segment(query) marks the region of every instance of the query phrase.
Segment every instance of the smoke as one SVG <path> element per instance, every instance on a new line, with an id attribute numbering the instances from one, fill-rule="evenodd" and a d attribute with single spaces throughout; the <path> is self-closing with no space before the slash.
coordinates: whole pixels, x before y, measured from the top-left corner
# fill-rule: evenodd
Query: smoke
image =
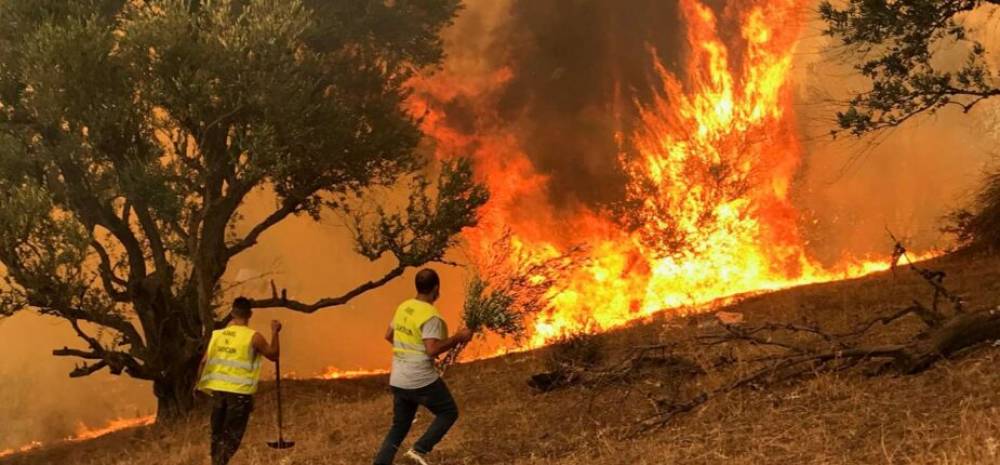
<path id="1" fill-rule="evenodd" d="M 502 92 L 497 111 L 508 121 L 522 128 L 522 146 L 540 173 L 547 175 L 553 202 L 558 206 L 576 200 L 592 206 L 622 199 L 624 180 L 616 155 L 620 149 L 616 134 L 629 132 L 636 115 L 633 100 L 647 101 L 651 98 L 655 53 L 660 54 L 663 62 L 670 63 L 677 57 L 683 35 L 678 26 L 677 3 L 658 0 L 636 0 L 628 1 L 594 0 L 586 1 L 566 0 L 544 1 L 521 0 L 512 4 L 510 21 L 497 38 L 498 44 L 513 44 L 501 51 L 513 72 L 513 77 Z"/>
<path id="2" fill-rule="evenodd" d="M 996 136 L 989 122 L 997 107 L 996 102 L 987 102 L 970 114 L 950 109 L 916 119 L 903 127 L 862 139 L 844 136 L 834 139 L 829 133 L 835 126 L 835 113 L 852 93 L 864 90 L 868 84 L 853 68 L 857 57 L 845 54 L 833 39 L 822 35 L 823 24 L 815 15 L 799 44 L 795 80 L 800 127 L 806 151 L 797 187 L 796 203 L 803 215 L 801 222 L 810 241 L 811 252 L 823 261 L 832 262 L 847 256 L 882 254 L 891 247 L 889 232 L 901 237 L 912 250 L 947 249 L 950 238 L 940 232 L 946 214 L 964 205 L 981 181 L 983 169 L 993 161 Z M 942 66 L 959 64 L 967 58 L 968 49 L 961 46 L 939 50 L 936 58 Z M 976 29 L 975 36 L 986 43 L 998 43 L 988 35 L 995 35 L 985 17 L 965 18 Z"/>
<path id="3" fill-rule="evenodd" d="M 629 150 L 627 137 L 636 122 L 637 105 L 649 101 L 662 84 L 653 68 L 656 61 L 675 71 L 686 58 L 677 0 L 471 0 L 446 37 L 448 56 L 444 69 L 430 78 L 460 86 L 444 104 L 446 125 L 466 135 L 502 128 L 533 164 L 528 171 L 544 176 L 546 203 L 520 213 L 535 216 L 549 204 L 563 211 L 581 205 L 597 209 L 622 199 L 624 180 L 617 158 Z M 977 116 L 946 112 L 917 126 L 899 130 L 873 148 L 864 142 L 834 141 L 827 135 L 834 109 L 828 104 L 864 83 L 851 78 L 850 67 L 829 51 L 830 43 L 818 33 L 822 26 L 815 21 L 807 29 L 795 60 L 797 108 L 805 141 L 804 162 L 796 188 L 796 199 L 812 252 L 827 260 L 888 250 L 886 227 L 921 248 L 940 244 L 939 219 L 975 185 L 993 139 L 985 137 L 975 122 Z M 0 361 L 0 449 L 72 435 L 81 421 L 93 427 L 115 417 L 151 413 L 155 405 L 148 383 L 102 375 L 74 381 L 66 377 L 74 362 L 52 358 L 50 349 L 80 344 L 65 323 L 26 314 L 0 322 L 0 336 L 6 350 Z M 227 280 L 242 283 L 227 294 L 269 295 L 271 279 L 294 298 L 306 301 L 339 294 L 385 273 L 394 265 L 386 261 L 371 263 L 352 252 L 350 235 L 334 217 L 317 225 L 307 218 L 293 218 L 262 237 L 260 244 L 233 262 Z M 283 319 L 283 368 L 303 378 L 334 368 L 387 368 L 391 354 L 382 336 L 396 304 L 412 294 L 412 272 L 344 306 L 305 316 L 284 311 L 258 311 L 251 325 L 265 334 L 269 319 Z M 461 308 L 464 277 L 461 269 L 437 265 L 445 284 L 439 307 L 454 326 Z M 257 193 L 243 211 L 248 225 L 275 207 L 267 193 Z M 727 42 L 740 36 L 726 12 L 737 10 L 743 2 L 709 1 L 721 15 Z"/>
<path id="4" fill-rule="evenodd" d="M 605 206 L 623 199 L 625 179 L 617 159 L 623 149 L 620 135 L 629 133 L 637 115 L 636 101 L 650 101 L 659 78 L 653 70 L 657 60 L 671 67 L 681 57 L 683 36 L 677 2 L 657 0 L 511 0 L 496 2 L 471 2 L 454 28 L 446 36 L 450 56 L 443 73 L 468 79 L 505 69 L 512 75 L 502 86 L 490 90 L 490 101 L 501 128 L 513 131 L 537 173 L 546 177 L 550 203 L 563 209 L 581 203 L 589 207 Z M 475 130 L 482 94 L 459 96 L 444 104 L 450 126 L 470 132 Z M 474 59 L 479 66 L 467 65 Z"/>
<path id="5" fill-rule="evenodd" d="M 75 344 L 73 331 L 63 322 L 30 314 L 20 314 L 0 321 L 0 336 L 4 349 L 0 362 L 0 437 L 0 450 L 19 447 L 34 441 L 54 441 L 76 435 L 81 428 L 102 426 L 111 419 L 135 417 L 152 413 L 155 408 L 147 386 L 143 383 L 132 379 L 101 374 L 78 380 L 70 380 L 67 375 L 73 368 L 74 360 L 52 358 L 51 349 Z"/>
<path id="6" fill-rule="evenodd" d="M 500 122 L 490 129 L 512 131 L 535 172 L 545 177 L 549 205 L 565 211 L 580 203 L 598 209 L 622 199 L 625 180 L 617 158 L 629 152 L 628 136 L 634 127 L 638 106 L 648 103 L 661 84 L 653 70 L 656 61 L 675 72 L 685 60 L 684 32 L 676 0 L 507 0 L 471 2 L 447 38 L 449 56 L 444 73 L 454 80 L 469 80 L 505 69 L 511 74 L 502 86 L 471 95 L 461 93 L 444 105 L 450 126 L 471 133 L 485 129 L 476 119 L 493 110 Z M 812 10 L 795 59 L 796 107 L 805 144 L 795 199 L 812 253 L 828 263 L 849 256 L 881 254 L 889 247 L 887 229 L 905 238 L 911 246 L 922 249 L 947 247 L 947 239 L 939 231 L 943 215 L 963 203 L 980 178 L 983 167 L 991 158 L 992 137 L 982 138 L 983 125 L 975 122 L 995 110 L 984 108 L 969 116 L 950 110 L 876 138 L 835 140 L 829 135 L 837 105 L 866 84 L 857 77 L 850 62 L 821 31 L 824 26 Z M 740 40 L 736 20 L 748 1 L 707 1 L 719 14 L 724 40 L 734 44 Z M 996 34 L 987 16 L 967 18 L 983 34 Z M 942 61 L 964 60 L 965 49 L 942 51 Z M 738 70 L 741 57 L 734 53 L 731 66 Z"/>

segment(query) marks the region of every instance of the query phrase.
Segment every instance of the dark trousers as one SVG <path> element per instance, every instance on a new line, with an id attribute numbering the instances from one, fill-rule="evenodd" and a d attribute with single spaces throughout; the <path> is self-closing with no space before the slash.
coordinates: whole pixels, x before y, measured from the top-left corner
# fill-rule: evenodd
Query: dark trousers
<path id="1" fill-rule="evenodd" d="M 253 397 L 249 395 L 244 395 L 221 392 L 213 392 L 213 408 L 211 418 L 211 453 L 213 465 L 226 465 L 239 448 L 253 408 Z"/>
<path id="2" fill-rule="evenodd" d="M 392 426 L 383 443 L 374 461 L 375 465 L 391 465 L 400 446 L 409 432 L 419 406 L 423 406 L 431 411 L 435 416 L 434 420 L 422 437 L 414 444 L 413 449 L 417 452 L 425 454 L 431 452 L 435 446 L 439 443 L 458 418 L 458 408 L 447 386 L 443 380 L 439 379 L 430 385 L 419 389 L 411 390 L 392 388 L 394 398 L 393 421 Z"/>

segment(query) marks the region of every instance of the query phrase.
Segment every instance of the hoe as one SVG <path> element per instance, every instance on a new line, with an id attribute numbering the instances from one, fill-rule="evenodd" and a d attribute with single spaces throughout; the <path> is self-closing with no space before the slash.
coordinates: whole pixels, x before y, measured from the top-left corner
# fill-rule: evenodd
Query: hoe
<path id="1" fill-rule="evenodd" d="M 277 403 L 277 414 L 278 436 L 278 440 L 274 442 L 267 442 L 267 445 L 272 448 L 280 450 L 293 448 L 296 442 L 292 441 L 286 441 L 283 437 L 283 418 L 282 405 L 281 382 L 280 357 L 276 362 L 276 381 Z"/>

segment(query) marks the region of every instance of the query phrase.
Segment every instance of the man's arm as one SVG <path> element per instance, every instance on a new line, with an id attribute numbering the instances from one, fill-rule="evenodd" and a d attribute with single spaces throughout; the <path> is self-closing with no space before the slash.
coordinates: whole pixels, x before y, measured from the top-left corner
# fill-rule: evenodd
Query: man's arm
<path id="1" fill-rule="evenodd" d="M 202 357 L 198 367 L 197 374 L 193 388 L 194 392 L 197 393 L 199 389 L 200 382 L 202 378 L 207 359 L 207 351 L 206 354 Z"/>
<path id="2" fill-rule="evenodd" d="M 204 371 L 207 363 L 209 353 L 212 351 L 215 341 L 215 337 L 214 333 L 200 360 L 197 372 L 197 376 L 194 384 L 193 389 L 195 393 L 199 392 L 199 387 L 201 380 L 204 375 Z"/>
<path id="3" fill-rule="evenodd" d="M 272 320 L 271 326 L 272 330 L 271 342 L 269 344 L 260 333 L 256 333 L 253 337 L 252 344 L 255 350 L 260 354 L 272 361 L 277 361 L 280 355 L 280 341 L 279 334 L 282 327 L 281 323 L 276 320 Z"/>
<path id="4" fill-rule="evenodd" d="M 430 357 L 435 358 L 442 354 L 447 352 L 460 344 L 469 342 L 473 335 L 471 331 L 464 327 L 454 335 L 443 340 L 439 339 L 423 339 L 427 353 Z"/>

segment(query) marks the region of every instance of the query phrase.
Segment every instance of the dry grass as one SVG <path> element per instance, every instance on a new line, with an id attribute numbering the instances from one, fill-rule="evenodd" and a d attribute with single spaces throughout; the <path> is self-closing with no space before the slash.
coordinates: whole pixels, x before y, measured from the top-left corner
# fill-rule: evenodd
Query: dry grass
<path id="1" fill-rule="evenodd" d="M 843 464 L 972 465 L 1000 463 L 1000 369 L 1000 351 L 983 347 L 941 364 L 922 375 L 868 377 L 858 370 L 824 375 L 763 391 L 735 391 L 675 420 L 669 427 L 631 439 L 623 439 L 622 430 L 652 411 L 646 396 L 661 395 L 675 384 L 653 369 L 629 383 L 591 390 L 576 388 L 535 395 L 525 384 L 531 374 L 544 369 L 545 351 L 457 366 L 447 376 L 462 410 L 462 419 L 434 456 L 443 465 L 475 464 L 556 465 L 597 464 Z M 272 392 L 266 388 L 260 395 L 258 407 L 243 447 L 232 464 L 356 465 L 369 463 L 390 419 L 391 400 L 384 385 L 385 377 L 358 380 L 293 382 L 288 386 L 289 437 L 299 443 L 291 452 L 273 452 L 263 444 L 274 437 Z M 726 310 L 743 312 L 750 322 L 814 319 L 831 328 L 847 328 L 867 315 L 904 304 L 925 290 L 919 280 L 905 274 L 886 274 L 861 280 L 806 287 L 748 299 Z M 5 464 L 153 465 L 207 464 L 207 417 L 200 415 L 179 426 L 124 432 L 86 443 L 63 446 L 0 461 Z M 687 319 L 661 320 L 603 336 L 607 359 L 618 359 L 630 345 L 679 340 L 685 356 L 707 360 L 720 354 L 685 344 L 693 334 L 710 330 L 710 321 L 702 316 Z M 971 308 L 1000 302 L 1000 258 L 951 256 L 933 265 L 949 272 L 950 285 L 970 302 Z M 683 396 L 720 381 L 723 373 L 708 373 L 689 382 L 677 392 Z M 429 417 L 423 413 L 414 428 L 421 431 Z"/>

